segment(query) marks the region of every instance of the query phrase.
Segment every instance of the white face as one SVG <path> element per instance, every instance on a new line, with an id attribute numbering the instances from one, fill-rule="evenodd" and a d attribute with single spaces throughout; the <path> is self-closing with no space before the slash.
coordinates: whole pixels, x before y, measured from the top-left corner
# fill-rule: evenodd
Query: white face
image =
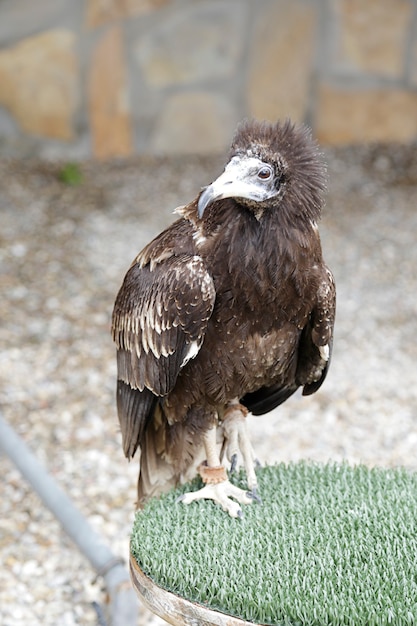
<path id="1" fill-rule="evenodd" d="M 223 173 L 210 185 L 204 190 L 199 199 L 198 208 L 200 217 L 202 216 L 206 207 L 214 201 L 224 198 L 233 197 L 251 200 L 255 202 L 262 202 L 271 198 L 277 195 L 278 191 L 275 185 L 275 177 L 273 167 L 256 157 L 248 156 L 240 157 L 235 155 L 227 165 Z"/>

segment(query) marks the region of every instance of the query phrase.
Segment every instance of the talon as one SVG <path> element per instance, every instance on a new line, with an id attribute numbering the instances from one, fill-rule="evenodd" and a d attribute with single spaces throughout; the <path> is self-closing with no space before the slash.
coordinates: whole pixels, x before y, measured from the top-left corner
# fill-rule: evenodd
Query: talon
<path id="1" fill-rule="evenodd" d="M 258 493 L 257 489 L 255 486 L 252 490 L 247 492 L 248 497 L 252 498 L 255 501 L 260 504 L 262 504 L 262 500 Z"/>
<path id="2" fill-rule="evenodd" d="M 186 494 L 182 494 L 176 498 L 175 503 L 176 504 L 181 502 L 185 500 Z"/>

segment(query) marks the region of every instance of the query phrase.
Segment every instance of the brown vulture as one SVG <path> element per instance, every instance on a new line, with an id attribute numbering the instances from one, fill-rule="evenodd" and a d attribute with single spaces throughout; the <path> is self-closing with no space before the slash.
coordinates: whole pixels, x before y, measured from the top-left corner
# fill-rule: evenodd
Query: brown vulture
<path id="1" fill-rule="evenodd" d="M 320 216 L 326 182 L 326 171 L 320 153 L 307 128 L 286 121 L 274 123 L 245 121 L 236 129 L 225 171 L 190 203 L 175 210 L 181 217 L 149 243 L 134 260 L 117 295 L 112 320 L 112 335 L 117 347 L 117 405 L 125 455 L 130 459 L 140 447 L 139 504 L 199 472 L 206 486 L 181 498 L 185 504 L 202 497 L 216 501 L 233 516 L 241 516 L 240 504 L 258 499 L 254 454 L 247 435 L 246 414 L 261 415 L 273 410 L 302 386 L 304 395 L 314 394 L 324 381 L 330 362 L 335 310 L 335 283 L 323 259 L 317 223 Z M 246 471 L 248 492 L 231 485 L 222 462 L 224 453 L 234 467 L 239 453 Z"/>

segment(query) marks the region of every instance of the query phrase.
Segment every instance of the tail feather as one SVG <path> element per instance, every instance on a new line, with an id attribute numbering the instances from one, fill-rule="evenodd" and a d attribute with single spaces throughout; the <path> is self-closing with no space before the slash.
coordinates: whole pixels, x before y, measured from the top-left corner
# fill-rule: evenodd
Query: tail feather
<path id="1" fill-rule="evenodd" d="M 140 468 L 138 483 L 138 508 L 148 499 L 159 495 L 168 491 L 178 483 L 179 475 L 167 454 L 166 443 L 167 445 L 167 430 L 169 426 L 165 416 L 158 403 L 155 408 L 153 419 L 149 423 L 144 434 L 141 447 Z"/>
<path id="2" fill-rule="evenodd" d="M 201 432 L 189 431 L 186 422 L 180 422 L 170 425 L 159 402 L 155 407 L 153 417 L 149 422 L 144 433 L 141 446 L 140 469 L 138 483 L 138 507 L 142 506 L 149 498 L 157 496 L 184 482 L 191 480 L 197 473 L 197 465 L 203 461 L 205 457 L 204 449 L 201 443 Z"/>

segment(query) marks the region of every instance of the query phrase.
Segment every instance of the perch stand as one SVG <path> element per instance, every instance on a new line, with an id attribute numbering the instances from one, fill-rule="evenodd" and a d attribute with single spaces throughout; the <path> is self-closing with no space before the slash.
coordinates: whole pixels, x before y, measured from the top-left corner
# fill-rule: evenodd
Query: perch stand
<path id="1" fill-rule="evenodd" d="M 178 496 L 186 490 L 199 488 L 197 481 L 149 502 L 136 516 L 131 538 L 130 572 L 135 590 L 152 611 L 174 626 L 246 626 L 250 624 L 284 626 L 389 626 L 404 626 L 417 623 L 417 474 L 403 469 L 386 469 L 330 464 L 300 463 L 262 468 L 256 472 L 263 503 L 244 506 L 242 519 L 233 519 L 211 502 L 202 501 L 186 505 L 176 502 Z M 244 486 L 245 476 L 239 475 L 230 477 L 239 487 Z"/>

